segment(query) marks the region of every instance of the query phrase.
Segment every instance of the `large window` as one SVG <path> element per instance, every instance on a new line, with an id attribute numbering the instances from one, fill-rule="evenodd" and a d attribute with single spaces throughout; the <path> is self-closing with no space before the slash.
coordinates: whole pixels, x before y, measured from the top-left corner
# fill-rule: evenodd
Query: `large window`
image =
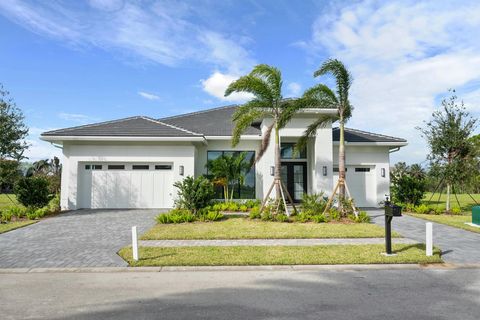
<path id="1" fill-rule="evenodd" d="M 249 169 L 244 174 L 244 178 L 243 185 L 240 180 L 234 185 L 233 196 L 234 199 L 256 199 L 255 190 L 255 165 L 254 167 L 255 151 L 207 151 L 207 160 L 209 161 L 217 159 L 223 155 L 236 157 L 241 153 L 245 153 L 244 163 L 248 164 Z M 224 198 L 223 192 L 223 188 L 219 185 L 216 189 L 217 194 L 216 195 L 218 199 Z"/>
<path id="2" fill-rule="evenodd" d="M 304 148 L 299 152 L 295 153 L 294 151 L 295 147 L 295 143 L 281 143 L 281 149 L 280 151 L 281 155 L 281 159 L 306 159 L 306 148 Z"/>

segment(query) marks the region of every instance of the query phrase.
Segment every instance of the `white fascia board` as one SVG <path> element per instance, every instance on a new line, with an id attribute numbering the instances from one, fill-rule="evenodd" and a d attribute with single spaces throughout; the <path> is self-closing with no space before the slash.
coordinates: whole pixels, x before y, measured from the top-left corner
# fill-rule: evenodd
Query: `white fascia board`
<path id="1" fill-rule="evenodd" d="M 205 138 L 203 136 L 189 137 L 137 137 L 129 136 L 131 137 L 119 136 L 40 136 L 40 139 L 46 141 L 50 142 L 67 141 L 166 141 L 164 142 L 173 141 L 205 141 Z"/>
<path id="2" fill-rule="evenodd" d="M 232 136 L 205 136 L 206 141 L 211 140 L 231 140 L 232 138 Z M 262 137 L 259 135 L 242 135 L 240 138 L 240 140 L 262 140 Z"/>
<path id="3" fill-rule="evenodd" d="M 406 142 L 350 142 L 346 141 L 345 144 L 345 145 L 352 146 L 384 146 L 401 147 L 406 146 L 409 144 Z M 333 145 L 339 145 L 339 142 L 334 140 Z"/>
<path id="4" fill-rule="evenodd" d="M 335 109 L 329 108 L 304 108 L 306 109 L 301 109 L 297 111 L 298 113 L 311 114 L 331 114 L 333 115 L 338 114 L 338 109 L 334 108 Z"/>

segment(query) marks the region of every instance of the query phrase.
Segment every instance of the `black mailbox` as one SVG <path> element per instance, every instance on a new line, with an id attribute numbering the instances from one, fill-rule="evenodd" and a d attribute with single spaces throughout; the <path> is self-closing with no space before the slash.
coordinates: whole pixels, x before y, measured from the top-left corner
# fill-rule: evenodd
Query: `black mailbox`
<path id="1" fill-rule="evenodd" d="M 385 205 L 385 215 L 390 216 L 395 216 L 397 217 L 402 216 L 402 208 L 403 207 L 392 204 L 389 203 Z"/>

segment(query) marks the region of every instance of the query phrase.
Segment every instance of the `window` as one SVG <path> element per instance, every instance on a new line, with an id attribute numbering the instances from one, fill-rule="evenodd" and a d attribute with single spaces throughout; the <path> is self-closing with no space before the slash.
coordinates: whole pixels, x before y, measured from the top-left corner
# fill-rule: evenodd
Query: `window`
<path id="1" fill-rule="evenodd" d="M 172 165 L 155 165 L 155 170 L 170 170 L 172 169 Z"/>
<path id="2" fill-rule="evenodd" d="M 355 172 L 370 172 L 370 168 L 355 168 Z"/>
<path id="3" fill-rule="evenodd" d="M 85 165 L 85 170 L 102 170 L 102 165 L 92 165 L 89 164 Z"/>
<path id="4" fill-rule="evenodd" d="M 234 185 L 233 196 L 234 199 L 256 199 L 255 186 L 255 165 L 254 167 L 255 151 L 207 151 L 207 160 L 210 161 L 214 160 L 222 156 L 231 156 L 236 157 L 240 155 L 241 153 L 245 153 L 244 164 L 249 168 L 245 170 L 244 175 L 244 180 L 242 184 L 240 181 Z M 223 188 L 220 186 L 216 186 L 216 198 L 223 198 Z M 208 176 L 208 170 L 207 173 Z"/>
<path id="5" fill-rule="evenodd" d="M 132 165 L 132 170 L 149 170 L 149 165 Z"/>
<path id="6" fill-rule="evenodd" d="M 339 168 L 338 167 L 334 167 L 333 170 L 333 172 L 339 172 Z M 348 170 L 348 168 L 345 168 L 345 172 L 349 171 Z"/>
<path id="7" fill-rule="evenodd" d="M 281 159 L 306 159 L 306 148 L 304 148 L 297 153 L 295 155 L 294 151 L 295 147 L 295 143 L 281 143 L 281 147 L 280 151 L 281 155 Z"/>
<path id="8" fill-rule="evenodd" d="M 125 169 L 125 165 L 108 165 L 108 170 L 123 170 Z"/>

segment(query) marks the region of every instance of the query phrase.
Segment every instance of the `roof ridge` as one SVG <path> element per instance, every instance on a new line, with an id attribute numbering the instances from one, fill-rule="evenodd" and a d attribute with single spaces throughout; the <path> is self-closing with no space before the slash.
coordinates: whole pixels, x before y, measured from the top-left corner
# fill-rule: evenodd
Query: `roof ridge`
<path id="1" fill-rule="evenodd" d="M 169 120 L 181 117 L 190 116 L 192 116 L 208 112 L 220 110 L 234 107 L 238 107 L 238 104 L 234 104 L 225 106 L 210 108 L 211 109 L 200 110 L 192 112 L 181 114 L 176 115 L 162 118 L 157 119 L 161 121 L 165 120 Z"/>
<path id="2" fill-rule="evenodd" d="M 141 118 L 143 118 L 152 122 L 158 123 L 162 125 L 168 126 L 168 127 L 176 129 L 194 135 L 198 135 L 203 136 L 203 134 L 191 131 L 178 126 L 172 125 L 161 121 L 150 117 L 145 116 L 141 116 Z"/>
<path id="3" fill-rule="evenodd" d="M 383 134 L 375 133 L 358 129 L 350 128 L 351 127 L 347 127 L 344 129 L 353 131 L 355 132 L 367 134 L 375 136 L 380 137 L 388 138 L 397 140 L 406 141 L 405 139 L 397 137 L 387 135 Z M 339 130 L 339 127 L 335 127 L 331 129 L 334 130 Z"/>
<path id="4" fill-rule="evenodd" d="M 144 116 L 140 116 L 136 115 L 138 116 L 133 116 L 119 119 L 106 121 L 90 124 L 75 126 L 61 129 L 57 129 L 44 132 L 40 135 L 45 135 L 55 133 L 59 131 L 69 131 L 77 129 L 87 128 L 101 125 L 108 124 L 130 120 L 138 118 L 142 118 Z"/>

